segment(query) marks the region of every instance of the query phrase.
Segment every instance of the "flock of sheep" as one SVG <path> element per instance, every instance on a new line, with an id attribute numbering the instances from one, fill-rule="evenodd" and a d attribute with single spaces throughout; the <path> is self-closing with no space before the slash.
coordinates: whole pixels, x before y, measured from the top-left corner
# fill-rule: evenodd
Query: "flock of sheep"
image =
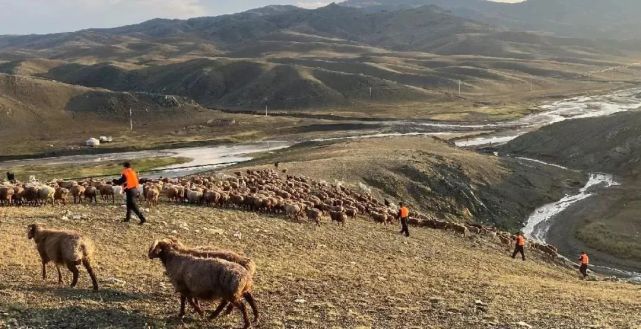
<path id="1" fill-rule="evenodd" d="M 208 247 L 189 248 L 173 237 L 154 241 L 148 252 L 149 259 L 160 259 L 173 286 L 180 295 L 180 317 L 184 317 L 186 301 L 201 315 L 205 314 L 199 304 L 201 300 L 207 301 L 220 300 L 220 304 L 209 318 L 216 318 L 227 307 L 226 314 L 231 313 L 235 307 L 241 311 L 244 322 L 244 328 L 249 328 L 251 324 L 244 301 L 250 305 L 254 316 L 253 322 L 257 323 L 259 319 L 259 311 L 252 293 L 253 279 L 257 266 L 251 259 L 232 251 Z M 46 281 L 46 265 L 52 261 L 56 266 L 59 284 L 63 282 L 59 266 L 66 266 L 73 275 L 71 287 L 75 287 L 78 281 L 79 271 L 77 267 L 82 264 L 86 269 L 91 279 L 94 291 L 99 289 L 98 282 L 92 266 L 94 262 L 94 251 L 93 242 L 88 238 L 74 231 L 49 229 L 39 224 L 28 225 L 28 238 L 34 240 L 42 262 L 42 277 Z"/>
<path id="2" fill-rule="evenodd" d="M 308 220 L 319 225 L 325 217 L 344 225 L 347 220 L 358 216 L 366 217 L 386 225 L 396 221 L 397 207 L 387 200 L 381 202 L 366 192 L 360 192 L 339 184 L 330 184 L 305 177 L 286 175 L 271 169 L 238 171 L 232 175 L 198 176 L 172 179 L 142 180 L 138 196 L 152 206 L 162 200 L 174 203 L 221 207 L 284 215 L 296 220 Z M 147 254 L 150 259 L 160 259 L 171 282 L 180 296 L 180 317 L 184 316 L 187 302 L 199 314 L 204 314 L 199 301 L 220 300 L 220 304 L 210 317 L 216 318 L 225 308 L 228 315 L 235 307 L 241 311 L 246 329 L 251 325 L 245 305 L 247 301 L 253 312 L 255 323 L 260 316 L 252 293 L 253 279 L 257 267 L 251 259 L 232 251 L 206 247 L 189 248 L 173 238 L 154 241 Z M 54 181 L 47 183 L 0 183 L 0 205 L 36 205 L 66 203 L 71 199 L 75 202 L 98 203 L 99 198 L 105 202 L 115 203 L 117 197 L 121 199 L 122 187 L 112 185 L 109 181 L 88 180 L 82 181 Z M 92 280 L 94 290 L 98 290 L 98 283 L 93 268 L 93 244 L 90 239 L 72 231 L 47 229 L 40 224 L 29 225 L 28 238 L 34 240 L 42 261 L 42 277 L 46 279 L 46 263 L 55 262 L 59 282 L 63 282 L 59 266 L 66 266 L 73 275 L 71 286 L 75 286 L 78 280 L 78 265 L 84 266 Z M 507 246 L 511 245 L 513 238 L 511 234 L 493 228 L 475 224 L 461 224 L 438 220 L 414 212 L 408 223 L 413 225 L 457 232 L 464 236 L 472 235 L 486 235 Z M 530 242 L 529 246 L 553 257 L 558 256 L 556 247 Z"/>
<path id="3" fill-rule="evenodd" d="M 398 208 L 388 200 L 380 201 L 365 191 L 358 191 L 340 184 L 332 184 L 302 176 L 289 175 L 270 169 L 237 171 L 231 175 L 219 174 L 207 176 L 196 176 L 171 179 L 167 178 L 153 180 L 141 179 L 138 196 L 150 206 L 157 205 L 161 200 L 177 204 L 187 204 L 236 209 L 287 216 L 298 221 L 306 219 L 319 225 L 325 219 L 344 225 L 348 219 L 362 216 L 387 225 L 396 222 Z M 98 203 L 98 199 L 113 203 L 123 195 L 122 187 L 113 185 L 110 181 L 103 181 L 89 179 L 82 181 L 54 181 L 47 183 L 32 182 L 11 184 L 7 182 L 0 184 L 0 205 L 33 205 L 67 203 L 70 199 L 74 202 Z M 510 233 L 499 231 L 495 228 L 472 224 L 463 224 L 433 219 L 414 211 L 408 222 L 412 225 L 453 231 L 465 236 L 473 234 L 489 235 L 504 244 L 510 245 L 513 238 Z M 532 242 L 530 246 L 553 257 L 557 257 L 557 250 L 553 246 Z"/>

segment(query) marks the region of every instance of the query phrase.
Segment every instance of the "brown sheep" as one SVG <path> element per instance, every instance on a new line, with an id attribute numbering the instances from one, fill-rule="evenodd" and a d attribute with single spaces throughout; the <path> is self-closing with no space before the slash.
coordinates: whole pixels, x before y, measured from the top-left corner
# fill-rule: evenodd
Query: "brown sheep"
<path id="1" fill-rule="evenodd" d="M 157 206 L 159 201 L 160 193 L 160 192 L 155 186 L 151 186 L 146 188 L 144 192 L 145 194 L 145 199 L 149 207 L 152 206 Z"/>
<path id="2" fill-rule="evenodd" d="M 196 309 L 200 311 L 194 300 L 214 300 L 221 299 L 222 301 L 210 318 L 216 318 L 224 309 L 230 303 L 241 311 L 245 325 L 245 329 L 250 327 L 250 322 L 243 299 L 247 301 L 254 311 L 254 321 L 258 320 L 259 316 L 254 298 L 252 294 L 253 280 L 247 269 L 236 263 L 216 258 L 199 258 L 181 253 L 174 249 L 172 242 L 156 240 L 149 249 L 148 257 L 151 259 L 160 258 L 170 280 L 180 295 L 181 301 L 179 316 L 184 316 L 185 310 L 185 302 L 188 301 Z"/>
<path id="3" fill-rule="evenodd" d="M 256 271 L 256 265 L 251 259 L 230 250 L 219 249 L 211 246 L 188 247 L 183 244 L 177 239 L 172 237 L 165 240 L 171 242 L 173 248 L 180 252 L 201 258 L 218 258 L 237 263 L 246 268 L 250 275 L 254 275 Z"/>
<path id="4" fill-rule="evenodd" d="M 103 201 L 109 201 L 110 197 L 113 205 L 115 202 L 115 195 L 114 186 L 109 184 L 102 184 L 98 189 L 100 193 L 101 197 Z"/>
<path id="5" fill-rule="evenodd" d="M 334 211 L 330 211 L 330 215 L 331 221 L 335 221 L 340 225 L 341 223 L 344 227 L 347 219 L 347 218 L 346 214 L 343 212 Z"/>
<path id="6" fill-rule="evenodd" d="M 351 218 L 355 218 L 358 214 L 358 209 L 357 209 L 354 207 L 346 207 L 345 210 L 346 215 Z"/>
<path id="7" fill-rule="evenodd" d="M 85 191 L 85 187 L 81 185 L 73 185 L 70 189 L 71 195 L 73 196 L 74 204 L 76 203 L 80 203 L 82 200 L 82 196 L 84 195 Z"/>
<path id="8" fill-rule="evenodd" d="M 300 218 L 303 211 L 302 206 L 297 204 L 286 204 L 285 207 L 285 212 L 288 217 L 292 219 L 296 220 Z"/>
<path id="9" fill-rule="evenodd" d="M 0 186 L 0 205 L 11 205 L 12 203 L 13 196 L 15 192 L 14 188 L 11 186 Z"/>
<path id="10" fill-rule="evenodd" d="M 71 287 L 75 287 L 77 283 L 79 274 L 77 266 L 81 264 L 85 267 L 92 281 L 94 291 L 98 289 L 98 283 L 92 267 L 94 249 L 93 242 L 89 239 L 76 232 L 72 231 L 45 229 L 40 224 L 32 224 L 28 226 L 28 239 L 34 240 L 42 262 L 42 274 L 43 280 L 46 280 L 46 264 L 50 262 L 55 262 L 58 273 L 58 281 L 62 284 L 62 276 L 59 267 L 61 265 L 66 265 L 73 275 Z"/>
<path id="11" fill-rule="evenodd" d="M 62 187 L 58 187 L 55 191 L 54 196 L 54 202 L 57 201 L 62 201 L 60 202 L 64 205 L 66 205 L 69 194 L 70 193 L 68 189 Z"/>
<path id="12" fill-rule="evenodd" d="M 307 208 L 306 211 L 307 218 L 311 221 L 315 222 L 319 227 L 321 225 L 322 211 L 318 209 L 314 208 Z"/>
<path id="13" fill-rule="evenodd" d="M 91 203 L 92 201 L 96 204 L 97 204 L 97 200 L 98 190 L 96 187 L 89 185 L 91 186 L 86 187 L 83 194 L 86 202 Z"/>

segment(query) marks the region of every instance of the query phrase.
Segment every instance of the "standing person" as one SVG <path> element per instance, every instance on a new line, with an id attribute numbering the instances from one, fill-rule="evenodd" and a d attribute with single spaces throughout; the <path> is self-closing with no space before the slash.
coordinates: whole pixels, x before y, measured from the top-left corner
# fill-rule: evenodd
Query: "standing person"
<path id="1" fill-rule="evenodd" d="M 526 260 L 524 252 L 525 244 L 526 244 L 526 240 L 522 232 L 519 232 L 515 238 L 515 249 L 512 255 L 512 258 L 515 258 L 518 253 L 520 253 L 522 257 L 523 262 L 524 261 Z"/>
<path id="2" fill-rule="evenodd" d="M 144 224 L 146 220 L 144 216 L 139 209 L 135 201 L 137 190 L 140 184 L 136 172 L 131 168 L 131 164 L 128 162 L 124 162 L 123 165 L 124 169 L 123 169 L 121 178 L 117 180 L 114 180 L 114 184 L 120 185 L 124 185 L 124 189 L 126 196 L 126 204 L 127 208 L 126 215 L 124 222 L 129 222 L 131 218 L 131 212 L 133 211 L 140 220 L 140 225 Z"/>
<path id="3" fill-rule="evenodd" d="M 400 207 L 398 215 L 398 218 L 400 218 L 402 229 L 400 233 L 405 235 L 406 237 L 410 236 L 408 227 L 409 211 L 409 210 L 406 205 L 402 202 L 398 204 L 400 205 Z"/>
<path id="4" fill-rule="evenodd" d="M 12 172 L 6 172 L 6 176 L 8 181 L 11 183 L 15 183 L 15 174 Z"/>
<path id="5" fill-rule="evenodd" d="M 588 276 L 587 271 L 589 263 L 589 257 L 585 251 L 582 251 L 579 259 L 580 263 L 581 264 L 579 269 L 581 274 L 583 275 L 583 279 L 584 279 Z"/>

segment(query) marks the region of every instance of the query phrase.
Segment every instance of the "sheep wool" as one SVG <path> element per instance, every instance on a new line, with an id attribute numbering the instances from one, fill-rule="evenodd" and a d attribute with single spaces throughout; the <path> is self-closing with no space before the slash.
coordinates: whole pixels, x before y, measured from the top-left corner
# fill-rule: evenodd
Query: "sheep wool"
<path id="1" fill-rule="evenodd" d="M 59 265 L 65 265 L 72 272 L 73 276 L 71 287 L 75 287 L 77 283 L 79 274 L 77 266 L 81 264 L 85 267 L 92 281 L 94 291 L 99 289 L 96 277 L 92 267 L 94 251 L 94 245 L 91 240 L 74 231 L 47 229 L 38 224 L 32 224 L 28 226 L 28 233 L 27 237 L 34 240 L 42 262 L 42 272 L 43 280 L 46 280 L 46 264 L 50 262 L 54 262 L 57 268 L 59 281 L 61 284 L 62 280 Z"/>
<path id="2" fill-rule="evenodd" d="M 258 321 L 258 314 L 254 299 L 251 293 L 253 284 L 252 277 L 246 269 L 239 264 L 216 258 L 199 258 L 181 253 L 174 249 L 171 243 L 164 240 L 160 241 L 156 240 L 150 248 L 148 255 L 150 259 L 159 258 L 163 264 L 170 280 L 177 291 L 181 296 L 181 306 L 179 316 L 183 317 L 185 309 L 185 301 L 189 300 L 193 307 L 198 308 L 194 303 L 194 299 L 209 300 L 222 299 L 221 303 L 211 317 L 216 318 L 229 303 L 241 311 L 245 324 L 244 328 L 251 327 L 243 299 L 250 303 L 254 311 L 254 321 Z"/>

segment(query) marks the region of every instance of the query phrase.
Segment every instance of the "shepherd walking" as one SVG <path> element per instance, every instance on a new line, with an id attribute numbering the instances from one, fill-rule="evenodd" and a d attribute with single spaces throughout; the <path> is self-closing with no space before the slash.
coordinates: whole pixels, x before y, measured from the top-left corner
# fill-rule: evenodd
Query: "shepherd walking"
<path id="1" fill-rule="evenodd" d="M 588 275 L 587 271 L 589 263 L 589 257 L 585 251 L 582 251 L 579 259 L 580 263 L 580 269 L 579 267 L 580 272 L 583 276 L 583 280 L 584 279 L 588 277 Z"/>
<path id="2" fill-rule="evenodd" d="M 406 237 L 410 237 L 408 226 L 409 214 L 409 210 L 406 205 L 402 202 L 401 201 L 398 216 L 400 218 L 402 229 L 400 233 L 405 235 Z"/>
<path id="3" fill-rule="evenodd" d="M 519 232 L 515 238 L 515 249 L 512 255 L 512 258 L 516 258 L 516 254 L 520 253 L 522 257 L 522 260 L 525 261 L 526 259 L 524 252 L 526 241 L 526 240 L 523 233 Z"/>
<path id="4" fill-rule="evenodd" d="M 124 169 L 123 169 L 121 178 L 118 180 L 114 180 L 114 184 L 120 185 L 124 185 L 124 189 L 126 196 L 126 208 L 127 206 L 126 217 L 124 222 L 130 222 L 131 217 L 131 213 L 134 212 L 140 221 L 140 225 L 144 224 L 146 220 L 144 216 L 138 207 L 135 200 L 137 192 L 138 187 L 140 186 L 137 174 L 131 167 L 131 165 L 128 161 L 123 164 Z"/>

